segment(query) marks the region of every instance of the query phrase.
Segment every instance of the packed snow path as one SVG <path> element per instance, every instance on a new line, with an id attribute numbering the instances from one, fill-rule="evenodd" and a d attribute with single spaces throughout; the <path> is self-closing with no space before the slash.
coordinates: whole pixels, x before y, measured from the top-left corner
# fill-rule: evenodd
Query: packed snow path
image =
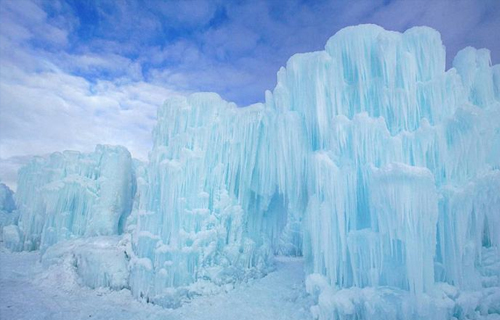
<path id="1" fill-rule="evenodd" d="M 39 252 L 10 253 L 2 248 L 0 254 L 0 319 L 30 319 L 148 319 L 215 319 L 219 320 L 228 319 L 310 319 L 309 308 L 310 304 L 303 287 L 303 263 L 301 259 L 278 258 L 275 271 L 263 278 L 249 283 L 240 284 L 237 288 L 221 294 L 196 298 L 175 310 L 165 309 L 149 304 L 139 302 L 133 298 L 128 290 L 117 291 L 93 290 L 80 286 L 73 282 L 70 270 L 61 270 L 47 279 L 39 262 Z"/>

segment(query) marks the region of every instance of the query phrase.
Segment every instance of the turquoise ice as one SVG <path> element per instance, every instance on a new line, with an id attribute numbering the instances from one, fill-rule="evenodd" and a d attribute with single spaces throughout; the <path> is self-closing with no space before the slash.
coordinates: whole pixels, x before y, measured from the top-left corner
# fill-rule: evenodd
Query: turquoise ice
<path id="1" fill-rule="evenodd" d="M 88 237 L 102 235 L 114 235 L 124 233 L 126 220 L 131 210 L 136 187 L 136 181 L 130 154 L 124 147 L 119 147 L 98 145 L 93 153 L 85 154 L 74 151 L 66 151 L 62 153 L 55 153 L 47 157 L 36 157 L 18 172 L 18 189 L 15 196 L 19 213 L 19 219 L 16 229 L 11 232 L 17 232 L 20 240 L 16 246 L 17 250 L 26 250 L 45 249 L 60 241 L 80 237 Z"/>
<path id="2" fill-rule="evenodd" d="M 265 92 L 265 102 L 241 108 L 210 92 L 170 98 L 158 109 L 158 122 L 153 134 L 154 144 L 147 163 L 132 163 L 127 152 L 114 148 L 95 151 L 109 162 L 95 162 L 95 157 L 59 153 L 48 163 L 39 160 L 21 171 L 17 201 L 20 213 L 19 228 L 25 250 L 48 246 L 67 238 L 124 234 L 130 273 L 127 283 L 135 297 L 170 307 L 195 294 L 204 293 L 271 272 L 275 255 L 305 256 L 307 289 L 317 301 L 312 314 L 322 319 L 373 317 L 389 311 L 387 318 L 413 314 L 416 319 L 466 317 L 468 308 L 454 307 L 454 290 L 480 290 L 489 276 L 488 287 L 499 287 L 500 274 L 484 267 L 485 256 L 500 258 L 500 65 L 492 66 L 488 49 L 465 48 L 456 55 L 451 69 L 446 70 L 445 50 L 438 32 L 426 27 L 413 28 L 403 33 L 387 31 L 373 24 L 345 28 L 329 39 L 324 51 L 294 55 L 278 73 L 276 89 Z M 391 311 L 379 309 L 382 300 Z M 441 301 L 432 302 L 438 289 Z M 36 192 L 43 185 L 43 195 Z M 103 177 L 92 176 L 103 171 Z"/>

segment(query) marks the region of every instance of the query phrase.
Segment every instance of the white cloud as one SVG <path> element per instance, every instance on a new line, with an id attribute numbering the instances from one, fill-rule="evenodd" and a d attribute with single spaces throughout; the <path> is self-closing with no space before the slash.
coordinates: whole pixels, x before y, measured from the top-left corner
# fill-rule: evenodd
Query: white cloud
<path id="1" fill-rule="evenodd" d="M 0 29 L 0 156 L 1 162 L 0 179 L 14 187 L 15 170 L 31 155 L 45 154 L 66 149 L 85 151 L 92 151 L 97 143 L 125 145 L 134 156 L 145 160 L 152 144 L 151 132 L 155 122 L 157 107 L 169 96 L 177 93 L 165 87 L 144 82 L 140 65 L 126 57 L 111 53 L 70 53 L 65 51 L 67 32 L 51 25 L 45 12 L 33 2 L 20 1 L 18 7 L 12 2 L 2 2 L 0 8 L 0 18 L 4 23 Z M 94 81 L 90 81 L 77 74 L 94 73 L 98 75 L 101 70 L 119 77 L 103 80 L 98 78 Z M 50 45 L 56 45 L 59 50 L 52 50 L 31 44 L 32 39 L 40 40 L 40 33 L 50 39 Z"/>
<path id="2" fill-rule="evenodd" d="M 9 186 L 12 190 L 16 191 L 17 187 L 17 173 L 18 169 L 28 163 L 32 158 L 31 156 L 25 156 L 23 157 L 13 157 L 6 159 L 0 158 L 0 182 L 5 184 Z"/>
<path id="3" fill-rule="evenodd" d="M 0 108 L 1 112 L 0 125 L 3 131 L 0 152 L 2 158 L 21 155 L 46 153 L 68 148 L 87 151 L 92 149 L 96 143 L 119 144 L 127 146 L 134 155 L 144 159 L 151 144 L 150 133 L 155 121 L 156 109 L 166 97 L 175 93 L 167 89 L 143 82 L 135 82 L 121 85 L 110 81 L 100 81 L 95 84 L 91 84 L 83 78 L 63 73 L 50 72 L 28 73 L 18 70 L 12 70 L 10 81 L 0 81 Z M 16 77 L 11 76 L 16 71 Z"/>

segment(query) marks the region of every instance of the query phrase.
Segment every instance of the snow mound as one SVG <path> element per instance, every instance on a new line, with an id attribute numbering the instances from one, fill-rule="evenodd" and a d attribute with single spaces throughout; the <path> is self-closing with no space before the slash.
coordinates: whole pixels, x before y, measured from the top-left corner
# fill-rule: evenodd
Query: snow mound
<path id="1" fill-rule="evenodd" d="M 60 283 L 70 287 L 74 284 L 81 284 L 93 288 L 110 288 L 114 290 L 118 290 L 128 288 L 128 280 L 129 274 L 127 249 L 125 244 L 121 242 L 121 237 L 115 236 L 104 236 L 100 237 L 94 237 L 64 241 L 54 245 L 47 249 L 41 258 L 42 265 L 48 270 L 39 280 L 48 283 Z"/>

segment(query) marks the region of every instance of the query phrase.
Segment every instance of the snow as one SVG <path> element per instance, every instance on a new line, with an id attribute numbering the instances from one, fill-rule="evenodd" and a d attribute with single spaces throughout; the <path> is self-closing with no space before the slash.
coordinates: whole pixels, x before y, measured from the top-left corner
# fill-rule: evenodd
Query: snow
<path id="1" fill-rule="evenodd" d="M 99 146 L 90 155 L 73 152 L 56 153 L 47 159 L 38 158 L 21 170 L 16 202 L 20 218 L 4 229 L 5 246 L 16 251 L 41 249 L 48 272 L 43 278 L 50 284 L 52 275 L 60 275 L 70 283 L 108 290 L 111 298 L 126 292 L 140 302 L 179 310 L 184 318 L 203 316 L 204 301 L 235 300 L 233 310 L 253 290 L 264 290 L 264 299 L 250 297 L 259 305 L 266 306 L 267 318 L 280 317 L 279 307 L 266 299 L 279 295 L 272 286 L 290 293 L 276 282 L 294 268 L 292 280 L 306 281 L 307 290 L 295 296 L 298 309 L 282 314 L 292 316 L 309 314 L 318 319 L 454 319 L 495 318 L 499 313 L 500 202 L 500 66 L 492 66 L 488 49 L 465 48 L 456 55 L 451 69 L 445 70 L 445 51 L 439 32 L 426 27 L 412 28 L 403 33 L 387 31 L 376 25 L 363 25 L 343 29 L 329 39 L 323 51 L 294 55 L 278 73 L 276 89 L 265 92 L 265 102 L 241 108 L 213 93 L 197 93 L 184 97 L 170 97 L 158 111 L 158 121 L 153 133 L 154 144 L 147 163 L 132 160 L 123 147 Z M 305 275 L 297 276 L 295 266 L 275 259 L 277 255 L 303 256 Z M 313 305 L 301 311 L 309 293 Z M 235 312 L 227 305 L 218 305 L 222 312 Z M 279 298 L 277 304 L 287 305 L 288 298 Z"/>
<path id="2" fill-rule="evenodd" d="M 128 289 L 113 291 L 104 288 L 92 289 L 80 286 L 75 271 L 70 265 L 62 263 L 57 269 L 45 270 L 40 262 L 40 251 L 12 253 L 0 248 L 0 315 L 2 319 L 34 320 L 43 319 L 92 319 L 121 320 L 189 319 L 220 320 L 228 319 L 257 320 L 262 319 L 305 320 L 310 319 L 309 309 L 311 302 L 304 290 L 303 263 L 301 259 L 282 258 L 277 260 L 276 271 L 261 279 L 255 280 L 213 295 L 199 296 L 177 309 L 168 309 L 135 300 Z"/>
<path id="3" fill-rule="evenodd" d="M 103 236 L 83 239 L 70 240 L 58 243 L 48 248 L 42 256 L 41 261 L 44 267 L 48 269 L 68 265 L 75 271 L 81 284 L 93 288 L 105 287 L 118 290 L 128 287 L 128 280 L 129 272 L 126 246 L 121 241 L 121 237 L 113 236 Z M 53 272 L 48 272 L 49 276 Z"/>
<path id="4" fill-rule="evenodd" d="M 195 296 L 190 301 L 175 309 L 168 309 L 136 300 L 128 289 L 112 290 L 103 287 L 92 289 L 81 285 L 79 276 L 71 259 L 61 259 L 47 270 L 40 261 L 40 251 L 26 252 L 10 252 L 1 246 L 0 251 L 0 316 L 4 319 L 111 319 L 115 320 L 124 319 L 211 319 L 215 320 L 234 319 L 299 319 L 304 320 L 317 318 L 334 319 L 351 318 L 355 315 L 362 319 L 408 319 L 410 314 L 415 319 L 447 319 L 453 316 L 457 319 L 498 319 L 500 308 L 500 285 L 498 275 L 491 281 L 490 276 L 500 274 L 500 259 L 492 249 L 483 249 L 483 280 L 489 284 L 479 291 L 462 291 L 445 283 L 438 283 L 432 291 L 422 297 L 421 308 L 416 308 L 412 295 L 400 289 L 385 287 L 354 288 L 335 290 L 329 286 L 325 277 L 317 274 L 310 275 L 304 284 L 303 260 L 299 258 L 281 257 L 276 258 L 276 270 L 262 278 L 253 280 L 209 294 Z M 113 242 L 113 238 L 105 237 L 99 240 L 90 241 L 105 247 Z M 74 248 L 68 251 L 76 252 L 78 246 L 70 245 Z"/>

